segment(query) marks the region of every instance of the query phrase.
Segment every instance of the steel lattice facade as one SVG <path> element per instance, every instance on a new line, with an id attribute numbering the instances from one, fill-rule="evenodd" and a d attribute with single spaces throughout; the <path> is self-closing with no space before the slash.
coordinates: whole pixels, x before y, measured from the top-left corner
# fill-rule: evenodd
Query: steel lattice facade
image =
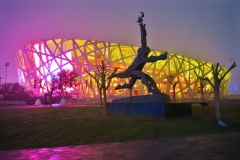
<path id="1" fill-rule="evenodd" d="M 44 40 L 30 43 L 24 46 L 18 51 L 16 61 L 18 72 L 19 82 L 24 85 L 29 89 L 33 89 L 33 80 L 37 78 L 46 81 L 50 81 L 50 76 L 59 72 L 63 69 L 68 69 L 76 71 L 79 75 L 79 79 L 80 85 L 72 88 L 72 92 L 81 97 L 89 97 L 98 98 L 99 96 L 98 89 L 93 80 L 86 72 L 96 70 L 96 65 L 100 64 L 103 59 L 110 69 L 116 67 L 121 68 L 117 71 L 124 71 L 133 61 L 137 53 L 138 47 L 130 45 L 124 45 L 116 43 L 92 40 L 68 39 L 51 39 L 49 40 Z M 170 83 L 168 83 L 167 78 L 172 78 L 171 80 L 179 82 L 176 87 L 176 94 L 177 98 L 194 98 L 199 92 L 200 81 L 195 74 L 194 69 L 201 77 L 207 77 L 211 80 L 213 80 L 211 69 L 212 63 L 195 59 L 177 54 L 169 53 L 167 60 L 159 61 L 152 63 L 147 63 L 142 71 L 152 76 L 161 92 L 171 95 L 172 93 L 172 87 Z M 120 79 L 114 78 L 107 92 L 109 96 L 128 96 L 130 91 L 127 89 L 115 90 L 114 88 L 119 84 L 126 83 L 130 79 Z M 147 94 L 145 86 L 139 81 L 137 82 L 132 90 L 134 95 Z M 227 93 L 228 86 L 230 79 L 230 73 L 228 73 L 221 86 L 220 91 L 223 95 Z M 210 85 L 206 85 L 205 88 L 206 95 L 210 95 L 212 89 Z M 149 56 L 154 55 L 160 55 L 164 51 L 152 50 Z M 222 73 L 226 72 L 226 68 L 222 67 Z M 42 92 L 39 88 L 37 92 Z M 88 85 L 92 82 L 92 86 Z"/>

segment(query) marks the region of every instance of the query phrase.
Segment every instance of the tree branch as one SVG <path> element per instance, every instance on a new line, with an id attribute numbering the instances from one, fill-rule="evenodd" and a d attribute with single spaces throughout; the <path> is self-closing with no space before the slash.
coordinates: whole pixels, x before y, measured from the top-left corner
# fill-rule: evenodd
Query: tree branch
<path id="1" fill-rule="evenodd" d="M 237 66 L 235 60 L 234 62 L 230 67 L 224 74 L 220 79 L 220 83 L 226 75 L 234 68 Z"/>
<path id="2" fill-rule="evenodd" d="M 111 79 L 113 78 L 108 78 L 110 79 L 106 79 L 109 80 L 107 85 L 106 88 L 107 90 L 110 85 Z M 117 70 L 117 68 L 115 68 L 112 74 L 114 74 Z"/>
<path id="3" fill-rule="evenodd" d="M 86 72 L 87 74 L 93 78 L 96 82 L 96 83 L 100 83 L 99 82 L 96 77 L 87 71 Z"/>
<path id="4" fill-rule="evenodd" d="M 201 77 L 197 74 L 195 70 L 194 71 L 195 75 L 199 78 L 197 79 L 204 80 L 206 79 L 202 77 Z"/>
<path id="5" fill-rule="evenodd" d="M 213 88 L 214 88 L 214 84 L 210 81 L 208 77 L 205 77 L 204 80 L 206 80 L 212 87 Z"/>
<path id="6" fill-rule="evenodd" d="M 200 77 L 199 74 L 198 76 L 195 70 L 194 71 L 194 72 L 199 79 L 203 81 L 207 81 L 214 89 L 214 86 L 212 82 L 207 78 L 209 77 L 202 78 L 204 77 Z M 214 69 L 213 66 L 212 64 L 212 68 Z"/>

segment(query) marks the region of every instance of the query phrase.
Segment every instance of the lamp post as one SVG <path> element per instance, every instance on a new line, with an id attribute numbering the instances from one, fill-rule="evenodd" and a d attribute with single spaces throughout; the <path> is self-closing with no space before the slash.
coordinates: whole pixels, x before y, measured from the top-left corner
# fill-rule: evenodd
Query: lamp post
<path id="1" fill-rule="evenodd" d="M 5 84 L 6 84 L 7 74 L 7 68 L 10 64 L 10 62 L 6 62 L 5 64 L 6 68 L 5 80 Z"/>

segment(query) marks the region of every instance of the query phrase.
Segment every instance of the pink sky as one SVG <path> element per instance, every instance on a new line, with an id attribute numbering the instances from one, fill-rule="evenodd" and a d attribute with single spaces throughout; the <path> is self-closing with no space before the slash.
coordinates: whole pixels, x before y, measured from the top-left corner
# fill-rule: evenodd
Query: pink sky
<path id="1" fill-rule="evenodd" d="M 5 62 L 11 62 L 8 71 L 7 82 L 14 82 L 18 81 L 15 63 L 15 56 L 18 50 L 25 44 L 38 40 L 56 38 L 68 38 L 93 39 L 140 46 L 140 34 L 139 27 L 136 21 L 142 10 L 145 14 L 144 21 L 146 24 L 148 46 L 153 49 L 162 50 L 166 50 L 172 53 L 184 55 L 194 58 L 216 63 L 218 62 L 222 65 L 228 67 L 234 62 L 228 60 L 233 57 L 238 66 L 232 70 L 232 79 L 231 83 L 240 86 L 239 66 L 240 60 L 240 1 L 236 0 L 153 0 L 149 1 L 145 0 L 102 0 L 100 1 L 88 0 L 8 0 L 0 0 L 0 75 L 3 83 L 5 80 Z"/>

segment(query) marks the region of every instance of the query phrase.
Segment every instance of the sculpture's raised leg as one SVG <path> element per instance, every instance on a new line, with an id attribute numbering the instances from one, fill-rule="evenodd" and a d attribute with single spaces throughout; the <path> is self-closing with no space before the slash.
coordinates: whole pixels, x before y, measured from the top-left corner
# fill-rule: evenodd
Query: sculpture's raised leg
<path id="1" fill-rule="evenodd" d="M 137 70 L 136 70 L 132 72 L 131 72 L 130 76 L 132 77 L 129 82 L 130 83 L 126 83 L 122 85 L 119 85 L 115 88 L 116 90 L 121 89 L 128 88 L 128 89 L 132 88 L 132 87 L 135 83 L 137 79 L 141 79 L 141 82 L 147 87 L 147 91 L 150 93 L 156 93 L 160 94 L 161 92 L 159 91 L 155 82 L 150 76 L 146 74 L 141 71 Z M 120 74 L 116 74 L 112 75 L 112 77 L 127 78 L 126 74 L 122 73 L 118 73 Z"/>
<path id="2" fill-rule="evenodd" d="M 107 78 L 110 79 L 116 77 L 121 78 L 125 78 L 129 77 L 125 72 L 122 72 L 118 73 L 114 73 L 110 75 L 111 76 Z"/>
<path id="3" fill-rule="evenodd" d="M 140 79 L 141 79 L 141 82 L 147 87 L 147 91 L 150 93 L 161 93 L 158 89 L 156 91 L 155 87 L 158 88 L 157 87 L 153 79 L 148 75 L 139 70 L 135 70 L 131 72 L 130 76 L 133 77 Z M 155 85 L 152 89 L 151 85 L 153 82 Z"/>
<path id="4" fill-rule="evenodd" d="M 146 74 L 147 79 L 150 84 L 150 85 L 153 89 L 155 94 L 156 93 L 160 94 L 161 93 L 157 86 L 155 82 L 150 76 Z"/>
<path id="5" fill-rule="evenodd" d="M 130 89 L 131 88 L 132 88 L 135 83 L 137 79 L 135 78 L 131 78 L 129 82 L 130 83 L 126 83 L 122 85 L 118 85 L 115 89 L 116 90 L 126 88 Z"/>

